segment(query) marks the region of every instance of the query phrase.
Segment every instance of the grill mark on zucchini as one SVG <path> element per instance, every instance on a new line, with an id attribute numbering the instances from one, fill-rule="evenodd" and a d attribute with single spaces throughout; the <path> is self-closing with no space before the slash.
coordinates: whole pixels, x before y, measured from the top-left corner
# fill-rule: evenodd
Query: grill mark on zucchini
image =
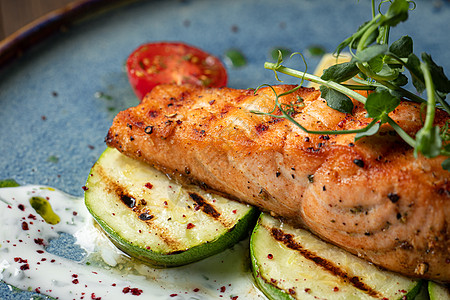
<path id="1" fill-rule="evenodd" d="M 269 231 L 274 238 L 278 241 L 283 243 L 287 247 L 294 250 L 298 251 L 303 257 L 313 262 L 317 265 L 330 272 L 335 276 L 340 278 L 343 280 L 348 282 L 356 288 L 364 292 L 373 297 L 379 297 L 383 296 L 379 292 L 373 289 L 369 286 L 362 282 L 359 277 L 350 275 L 340 268 L 333 263 L 325 259 L 306 249 L 300 244 L 294 240 L 292 235 L 284 233 L 282 230 L 275 228 L 269 228 Z"/>
<path id="2" fill-rule="evenodd" d="M 205 213 L 210 216 L 214 219 L 218 220 L 221 214 L 210 204 L 202 197 L 196 193 L 192 192 L 189 192 L 189 195 L 192 200 L 196 203 L 195 210 L 199 210 L 200 209 Z"/>
<path id="3" fill-rule="evenodd" d="M 124 204 L 130 208 L 132 208 L 133 209 L 136 205 L 136 200 L 132 197 L 128 195 L 124 194 L 119 195 L 119 197 Z"/>
<path id="4" fill-rule="evenodd" d="M 196 204 L 194 208 L 196 210 L 200 210 L 215 220 L 221 223 L 221 224 L 224 228 L 228 228 L 228 230 L 231 230 L 235 227 L 229 228 L 232 224 L 225 218 L 221 217 L 221 213 L 211 204 L 200 195 L 194 192 L 190 192 L 188 193 L 190 197 L 195 203 Z"/>
<path id="5" fill-rule="evenodd" d="M 139 217 L 144 213 L 149 214 L 150 216 L 150 211 L 147 209 L 144 211 L 140 209 L 135 205 L 131 207 L 124 202 L 130 201 L 127 199 L 135 199 L 126 189 L 125 187 L 121 185 L 116 181 L 111 179 L 107 174 L 102 166 L 98 165 L 97 167 L 97 171 L 100 176 L 108 189 L 118 197 L 135 215 L 144 223 L 148 226 L 149 232 L 154 231 L 157 236 L 171 249 L 178 249 L 180 244 L 178 240 L 172 238 L 169 234 L 165 234 L 166 230 L 162 227 L 156 226 L 157 225 L 151 221 L 155 219 L 154 214 L 153 217 L 147 220 L 143 220 Z M 142 201 L 140 201 L 139 204 L 140 206 Z M 122 199 L 126 199 L 125 201 Z"/>

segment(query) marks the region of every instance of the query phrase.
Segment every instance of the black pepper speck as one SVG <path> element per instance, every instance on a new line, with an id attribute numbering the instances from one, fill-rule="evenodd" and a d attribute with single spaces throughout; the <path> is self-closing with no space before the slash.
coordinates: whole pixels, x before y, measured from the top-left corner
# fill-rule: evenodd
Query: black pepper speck
<path id="1" fill-rule="evenodd" d="M 399 202 L 397 201 L 401 198 L 400 197 L 398 194 L 394 193 L 389 193 L 387 196 L 392 203 L 394 203 Z"/>
<path id="2" fill-rule="evenodd" d="M 360 159 L 354 159 L 353 162 L 354 163 L 359 167 L 363 168 L 364 166 L 364 161 Z"/>

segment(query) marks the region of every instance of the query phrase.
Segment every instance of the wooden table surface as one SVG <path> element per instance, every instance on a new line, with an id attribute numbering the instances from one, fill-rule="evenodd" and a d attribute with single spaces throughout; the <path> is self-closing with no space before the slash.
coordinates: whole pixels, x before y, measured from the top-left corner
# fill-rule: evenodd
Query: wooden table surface
<path id="1" fill-rule="evenodd" d="M 72 2 L 76 2 L 76 0 L 0 0 L 0 40 L 4 39 L 6 36 L 10 35 L 22 27 L 51 11 L 63 7 Z"/>

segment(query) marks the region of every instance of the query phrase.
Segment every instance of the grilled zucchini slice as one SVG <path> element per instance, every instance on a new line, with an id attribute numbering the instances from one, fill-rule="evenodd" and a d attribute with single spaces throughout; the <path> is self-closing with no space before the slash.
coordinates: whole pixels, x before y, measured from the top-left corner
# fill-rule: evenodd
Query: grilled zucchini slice
<path id="1" fill-rule="evenodd" d="M 450 300 L 450 287 L 435 282 L 429 281 L 428 284 L 428 289 L 430 300 Z"/>
<path id="2" fill-rule="evenodd" d="M 223 251 L 247 236 L 254 225 L 259 213 L 256 208 L 224 198 L 218 195 L 208 193 L 196 186 L 183 186 L 169 179 L 166 175 L 146 164 L 125 156 L 115 149 L 107 148 L 92 168 L 85 187 L 85 204 L 91 214 L 117 247 L 129 255 L 143 260 L 155 266 L 167 267 L 187 264 Z"/>
<path id="3" fill-rule="evenodd" d="M 421 281 L 410 279 L 394 273 L 380 270 L 375 266 L 335 246 L 321 240 L 305 230 L 292 227 L 264 213 L 260 217 L 251 237 L 250 246 L 253 273 L 257 285 L 264 294 L 270 299 L 407 299 L 411 299 L 420 291 Z"/>

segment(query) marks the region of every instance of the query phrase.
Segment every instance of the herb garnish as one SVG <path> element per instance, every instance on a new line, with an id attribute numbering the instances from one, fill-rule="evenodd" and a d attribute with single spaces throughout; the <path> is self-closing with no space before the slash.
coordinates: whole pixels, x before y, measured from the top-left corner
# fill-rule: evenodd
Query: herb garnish
<path id="1" fill-rule="evenodd" d="M 320 84 L 321 96 L 326 100 L 329 107 L 345 113 L 351 113 L 353 109 L 353 104 L 350 97 L 362 103 L 367 111 L 367 117 L 373 119 L 367 126 L 358 130 L 318 131 L 307 130 L 292 118 L 289 106 L 278 101 L 278 98 L 294 92 L 298 87 L 292 90 L 276 96 L 275 108 L 269 113 L 257 111 L 252 111 L 253 113 L 288 119 L 307 133 L 318 134 L 343 134 L 356 133 L 355 140 L 377 133 L 382 124 L 387 123 L 392 126 L 399 136 L 414 149 L 416 158 L 419 153 L 428 158 L 435 157 L 439 155 L 450 157 L 450 135 L 448 123 L 442 128 L 434 125 L 434 121 L 436 108 L 444 110 L 450 115 L 450 106 L 445 100 L 446 96 L 450 91 L 450 81 L 444 73 L 443 68 L 437 65 L 427 53 L 421 53 L 421 59 L 413 53 L 413 41 L 411 37 L 404 36 L 389 45 L 389 34 L 391 28 L 407 20 L 410 9 L 414 10 L 416 6 L 413 1 L 403 0 L 384 0 L 380 2 L 377 10 L 375 0 L 372 0 L 372 19 L 364 24 L 353 34 L 338 45 L 334 53 L 337 57 L 344 49 L 349 48 L 352 59 L 348 62 L 337 64 L 326 69 L 321 77 L 283 66 L 283 56 L 280 50 L 276 63 L 266 62 L 263 67 L 273 70 L 278 81 L 278 72 L 302 79 L 300 85 L 306 80 Z M 420 103 L 426 107 L 426 116 L 421 128 L 413 138 L 399 126 L 388 114 L 393 111 L 400 103 L 401 99 Z M 408 82 L 407 70 L 417 93 L 408 90 L 404 87 Z M 450 172 L 450 158 L 447 158 L 441 166 Z M 367 97 L 357 93 L 353 89 L 372 91 Z M 389 3 L 387 11 L 383 14 L 380 9 L 385 3 Z M 343 83 L 350 79 L 356 82 L 357 86 Z M 426 99 L 418 95 L 426 90 Z M 280 111 L 281 115 L 274 115 L 276 108 Z"/>

